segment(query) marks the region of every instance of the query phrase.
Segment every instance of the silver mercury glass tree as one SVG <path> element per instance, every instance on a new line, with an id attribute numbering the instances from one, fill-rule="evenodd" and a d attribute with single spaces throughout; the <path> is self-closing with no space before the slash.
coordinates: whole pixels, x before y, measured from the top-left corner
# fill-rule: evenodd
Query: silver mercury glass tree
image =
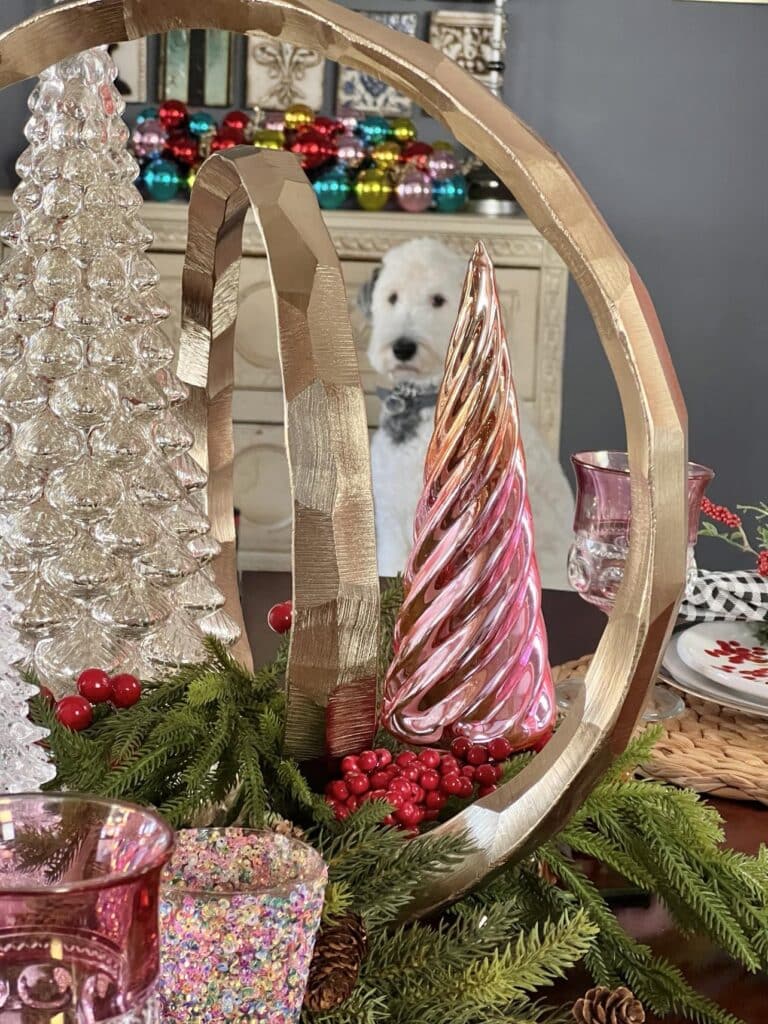
<path id="1" fill-rule="evenodd" d="M 174 409 L 187 398 L 187 388 L 170 369 L 175 352 L 159 326 L 170 311 L 157 292 L 158 273 L 145 252 L 153 238 L 139 217 L 142 199 L 135 186 L 139 168 L 125 146 L 130 132 L 122 119 L 124 102 L 113 85 L 117 70 L 106 49 L 97 47 L 45 70 L 29 98 L 30 116 L 25 131 L 29 145 L 16 164 L 21 181 L 14 193 L 16 211 L 1 235 L 13 252 L 0 266 L 0 514 L 5 520 L 0 555 L 21 610 L 13 617 L 31 666 L 57 696 L 73 690 L 77 674 L 85 667 L 132 671 L 148 679 L 163 668 L 202 660 L 204 633 L 234 643 L 240 630 L 222 608 L 224 600 L 208 564 L 220 551 L 205 513 L 205 474 L 189 454 L 193 439 Z"/>

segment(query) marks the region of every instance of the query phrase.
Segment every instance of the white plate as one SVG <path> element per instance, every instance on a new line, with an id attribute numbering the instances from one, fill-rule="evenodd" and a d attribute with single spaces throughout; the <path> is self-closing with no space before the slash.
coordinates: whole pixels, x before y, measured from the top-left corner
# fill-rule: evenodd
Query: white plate
<path id="1" fill-rule="evenodd" d="M 683 662 L 676 648 L 676 637 L 673 637 L 665 653 L 662 664 L 664 671 L 662 679 L 679 689 L 703 700 L 713 702 L 728 708 L 758 717 L 768 717 L 768 699 L 760 701 L 745 696 L 741 697 L 732 689 L 724 688 L 691 669 Z"/>
<path id="2" fill-rule="evenodd" d="M 720 621 L 695 625 L 677 635 L 677 652 L 688 667 L 740 696 L 762 699 L 768 699 L 768 648 L 760 644 L 755 635 L 754 629 L 748 623 Z"/>

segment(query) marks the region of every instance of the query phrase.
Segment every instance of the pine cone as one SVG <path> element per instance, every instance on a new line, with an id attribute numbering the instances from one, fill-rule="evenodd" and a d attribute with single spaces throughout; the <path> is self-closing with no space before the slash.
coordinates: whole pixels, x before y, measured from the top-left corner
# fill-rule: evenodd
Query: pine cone
<path id="1" fill-rule="evenodd" d="M 348 913 L 322 926 L 316 941 L 304 1002 L 305 1008 L 314 1013 L 327 1012 L 339 1006 L 349 998 L 355 988 L 360 968 L 367 952 L 368 944 L 364 924 L 360 916 L 354 913 Z"/>
<path id="2" fill-rule="evenodd" d="M 644 1024 L 646 1018 L 642 1004 L 628 988 L 622 986 L 612 991 L 602 985 L 589 990 L 584 997 L 576 1001 L 572 1009 L 572 1014 L 577 1024 Z"/>

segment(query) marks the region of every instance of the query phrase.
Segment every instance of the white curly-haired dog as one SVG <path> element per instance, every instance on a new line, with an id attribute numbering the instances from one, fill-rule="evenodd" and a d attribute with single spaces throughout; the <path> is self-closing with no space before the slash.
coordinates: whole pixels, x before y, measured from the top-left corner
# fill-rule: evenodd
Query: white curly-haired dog
<path id="1" fill-rule="evenodd" d="M 389 250 L 369 283 L 361 290 L 360 303 L 372 323 L 368 357 L 375 370 L 392 381 L 393 391 L 382 390 L 380 428 L 374 435 L 371 451 L 379 573 L 391 577 L 404 569 L 411 547 L 414 515 L 423 480 L 423 467 L 434 419 L 434 407 L 450 337 L 457 313 L 468 261 L 436 239 L 423 238 L 409 241 Z M 534 519 L 536 553 L 544 587 L 567 587 L 566 562 L 573 519 L 573 497 L 560 463 L 522 410 L 521 427 L 526 454 L 529 493 Z"/>

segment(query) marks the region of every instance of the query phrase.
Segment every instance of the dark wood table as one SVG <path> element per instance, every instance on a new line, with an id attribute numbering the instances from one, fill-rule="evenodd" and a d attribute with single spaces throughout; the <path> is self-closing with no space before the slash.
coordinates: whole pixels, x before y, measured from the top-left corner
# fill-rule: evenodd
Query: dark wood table
<path id="1" fill-rule="evenodd" d="M 655 902 L 649 907 L 618 908 L 617 914 L 625 928 L 634 936 L 680 966 L 695 987 L 749 1024 L 763 1024 L 767 1019 L 768 977 L 751 975 L 704 940 L 685 940 L 674 927 L 662 906 Z M 551 662 L 556 665 L 594 651 L 605 621 L 599 611 L 569 592 L 544 591 L 543 607 L 549 635 Z M 244 614 L 252 648 L 260 660 L 272 657 L 278 641 L 266 626 L 266 614 L 272 604 L 291 597 L 290 575 L 285 573 L 244 573 L 242 586 Z M 719 800 L 711 800 L 724 819 L 729 846 L 747 853 L 756 853 L 761 843 L 768 840 L 768 809 L 759 805 Z M 577 998 L 589 985 L 588 977 L 578 972 L 556 990 L 556 997 L 565 1001 Z M 600 871 L 596 868 L 594 878 L 600 883 Z"/>

